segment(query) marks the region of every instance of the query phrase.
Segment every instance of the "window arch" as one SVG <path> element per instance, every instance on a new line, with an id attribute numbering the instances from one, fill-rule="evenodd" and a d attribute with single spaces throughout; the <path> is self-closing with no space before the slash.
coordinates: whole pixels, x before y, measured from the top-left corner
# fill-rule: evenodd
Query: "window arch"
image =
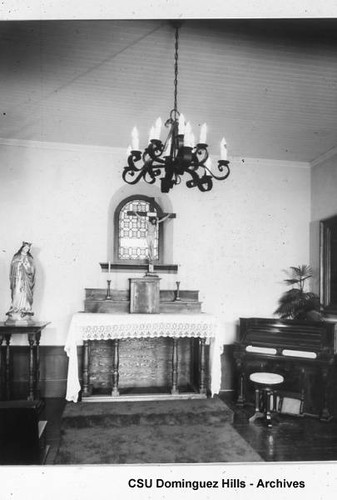
<path id="1" fill-rule="evenodd" d="M 133 264 L 142 263 L 146 263 L 148 259 L 147 238 L 147 232 L 148 216 L 145 214 L 155 214 L 158 218 L 162 218 L 164 214 L 160 206 L 153 198 L 142 195 L 133 195 L 121 201 L 117 207 L 114 216 L 114 261 L 117 263 Z M 156 229 L 154 249 L 154 259 L 157 264 L 163 264 L 164 224 L 158 224 Z M 136 211 L 139 215 L 129 213 Z"/>

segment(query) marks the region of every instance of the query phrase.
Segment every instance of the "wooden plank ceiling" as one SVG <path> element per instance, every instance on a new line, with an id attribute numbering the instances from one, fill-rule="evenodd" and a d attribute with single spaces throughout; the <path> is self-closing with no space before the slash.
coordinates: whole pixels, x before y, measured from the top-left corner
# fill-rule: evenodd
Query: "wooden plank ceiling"
<path id="1" fill-rule="evenodd" d="M 333 19 L 306 20 L 186 20 L 181 27 L 179 44 L 178 108 L 190 122 L 196 137 L 203 122 L 208 124 L 208 141 L 211 153 L 217 156 L 219 140 L 226 136 L 230 156 L 282 159 L 292 161 L 311 161 L 337 146 L 337 21 Z M 166 120 L 173 105 L 174 55 L 174 27 L 167 21 L 163 20 L 105 21 L 9 21 L 0 23 L 0 63 L 1 67 L 0 120 L 0 139 L 31 140 L 128 148 L 132 126 L 138 126 L 142 148 L 147 141 L 150 127 L 158 116 Z"/>

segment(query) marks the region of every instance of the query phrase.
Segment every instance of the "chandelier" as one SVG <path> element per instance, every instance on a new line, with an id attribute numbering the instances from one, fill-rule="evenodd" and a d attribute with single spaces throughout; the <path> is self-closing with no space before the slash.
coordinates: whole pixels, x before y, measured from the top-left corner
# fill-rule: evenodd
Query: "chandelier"
<path id="1" fill-rule="evenodd" d="M 160 141 L 162 122 L 161 118 L 157 119 L 155 126 L 151 128 L 148 145 L 143 152 L 139 149 L 139 135 L 136 126 L 132 131 L 132 145 L 128 149 L 128 165 L 124 167 L 122 176 L 124 181 L 129 184 L 135 184 L 142 179 L 149 184 L 154 184 L 158 178 L 161 184 L 161 191 L 166 194 L 176 185 L 180 184 L 182 176 L 186 173 L 190 176 L 186 183 L 187 188 L 197 187 L 202 192 L 210 191 L 213 186 L 213 180 L 224 180 L 230 175 L 229 162 L 227 158 L 227 146 L 224 137 L 220 143 L 220 158 L 216 167 L 213 166 L 209 156 L 206 142 L 207 128 L 206 124 L 201 125 L 199 142 L 195 145 L 195 139 L 189 122 L 185 123 L 184 115 L 178 111 L 177 100 L 178 74 L 178 56 L 179 26 L 176 24 L 175 37 L 174 84 L 174 107 L 164 125 L 169 129 L 165 142 Z"/>

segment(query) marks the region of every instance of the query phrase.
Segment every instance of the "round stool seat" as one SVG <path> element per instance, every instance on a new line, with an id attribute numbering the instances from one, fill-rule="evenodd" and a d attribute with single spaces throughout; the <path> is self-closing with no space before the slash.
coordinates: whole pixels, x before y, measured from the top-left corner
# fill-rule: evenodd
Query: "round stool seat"
<path id="1" fill-rule="evenodd" d="M 276 410 L 276 398 L 274 392 L 274 386 L 281 384 L 284 380 L 283 376 L 275 373 L 267 372 L 255 372 L 249 375 L 250 381 L 255 384 L 255 414 L 248 420 L 253 423 L 256 419 L 264 416 L 267 422 L 268 427 L 272 428 L 271 417 L 271 412 Z"/>
<path id="2" fill-rule="evenodd" d="M 255 372 L 250 375 L 250 380 L 255 383 L 263 385 L 270 386 L 282 383 L 284 381 L 284 377 L 281 375 L 275 373 L 265 372 Z"/>

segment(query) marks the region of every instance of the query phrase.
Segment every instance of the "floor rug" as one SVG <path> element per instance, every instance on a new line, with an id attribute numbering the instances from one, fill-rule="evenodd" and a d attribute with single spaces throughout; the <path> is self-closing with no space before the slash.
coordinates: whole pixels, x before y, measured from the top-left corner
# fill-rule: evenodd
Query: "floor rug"
<path id="1" fill-rule="evenodd" d="M 258 462 L 263 460 L 236 431 L 232 426 L 233 412 L 218 398 L 201 400 L 100 403 L 67 403 L 62 420 L 61 441 L 55 464 L 139 464 L 186 463 Z"/>

